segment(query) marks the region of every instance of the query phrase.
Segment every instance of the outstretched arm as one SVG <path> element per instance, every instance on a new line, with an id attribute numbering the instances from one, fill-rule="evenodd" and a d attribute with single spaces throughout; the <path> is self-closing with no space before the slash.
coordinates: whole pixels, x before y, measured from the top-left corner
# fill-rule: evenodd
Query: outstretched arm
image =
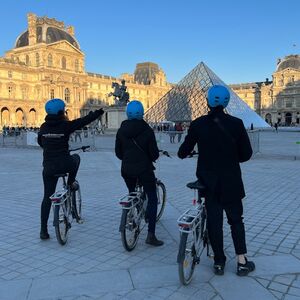
<path id="1" fill-rule="evenodd" d="M 100 109 L 93 112 L 89 112 L 89 113 L 87 116 L 70 121 L 69 122 L 69 133 L 71 133 L 77 130 L 81 129 L 85 126 L 92 122 L 98 118 L 104 113 L 103 109 Z"/>
<path id="2" fill-rule="evenodd" d="M 188 131 L 188 133 L 184 141 L 180 147 L 177 154 L 179 158 L 183 159 L 187 157 L 193 150 L 197 142 L 194 126 L 194 123 L 192 122 Z"/>

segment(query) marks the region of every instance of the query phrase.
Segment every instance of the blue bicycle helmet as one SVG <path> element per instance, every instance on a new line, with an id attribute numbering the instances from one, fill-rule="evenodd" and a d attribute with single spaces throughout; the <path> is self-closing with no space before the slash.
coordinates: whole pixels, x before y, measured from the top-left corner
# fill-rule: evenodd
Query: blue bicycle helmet
<path id="1" fill-rule="evenodd" d="M 58 115 L 60 111 L 61 112 L 63 113 L 65 109 L 65 104 L 63 100 L 56 98 L 48 101 L 47 102 L 45 106 L 46 114 Z"/>
<path id="2" fill-rule="evenodd" d="M 207 93 L 207 97 L 208 105 L 209 107 L 213 107 L 222 106 L 223 108 L 227 107 L 228 104 L 230 99 L 230 95 L 229 91 L 225 86 L 219 85 L 215 85 L 211 87 L 210 87 Z"/>
<path id="3" fill-rule="evenodd" d="M 129 102 L 126 109 L 126 113 L 128 118 L 128 120 L 136 119 L 141 120 L 143 119 L 144 111 L 144 110 L 143 106 L 141 102 L 137 100 L 133 100 Z"/>

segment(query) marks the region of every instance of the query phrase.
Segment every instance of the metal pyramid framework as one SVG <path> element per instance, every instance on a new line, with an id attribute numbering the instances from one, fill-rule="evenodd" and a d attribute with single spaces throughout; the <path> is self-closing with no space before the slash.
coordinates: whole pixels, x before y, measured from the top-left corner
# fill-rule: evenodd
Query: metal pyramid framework
<path id="1" fill-rule="evenodd" d="M 145 113 L 145 120 L 150 123 L 156 123 L 164 121 L 183 122 L 189 122 L 207 113 L 209 109 L 208 108 L 206 98 L 206 93 L 209 88 L 215 84 L 226 86 L 230 92 L 231 99 L 228 106 L 225 110 L 229 114 L 242 119 L 246 128 L 251 126 L 251 122 L 255 128 L 269 127 L 269 125 L 256 113 L 240 98 L 212 71 L 202 62 L 189 73 L 172 89 L 166 94 L 154 105 Z"/>

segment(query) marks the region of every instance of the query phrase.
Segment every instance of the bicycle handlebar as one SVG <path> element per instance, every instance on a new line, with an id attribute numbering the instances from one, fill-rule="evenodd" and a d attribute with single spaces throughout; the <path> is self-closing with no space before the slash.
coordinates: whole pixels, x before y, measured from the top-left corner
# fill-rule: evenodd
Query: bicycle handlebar
<path id="1" fill-rule="evenodd" d="M 196 155 L 199 155 L 199 152 L 193 151 L 186 157 L 191 158 Z"/>
<path id="2" fill-rule="evenodd" d="M 168 152 L 163 150 L 159 150 L 159 152 L 166 156 L 170 158 L 172 158 Z"/>
<path id="3" fill-rule="evenodd" d="M 68 150 L 70 151 L 68 152 L 75 152 L 73 151 L 83 150 L 81 151 L 86 152 L 89 147 L 90 149 L 90 147 L 88 144 L 87 146 L 83 146 L 78 148 Z"/>

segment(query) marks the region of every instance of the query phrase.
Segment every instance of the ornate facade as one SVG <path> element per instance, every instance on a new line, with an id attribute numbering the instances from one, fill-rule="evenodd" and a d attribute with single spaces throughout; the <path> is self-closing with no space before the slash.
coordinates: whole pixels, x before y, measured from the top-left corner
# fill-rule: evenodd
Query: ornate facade
<path id="1" fill-rule="evenodd" d="M 45 102 L 52 98 L 60 98 L 66 101 L 68 116 L 72 119 L 87 114 L 88 111 L 113 104 L 114 100 L 107 95 L 113 91 L 111 83 L 125 78 L 128 91 L 131 99 L 140 99 L 146 110 L 171 89 L 172 85 L 167 82 L 165 74 L 158 65 L 150 62 L 137 64 L 134 74 L 125 73 L 119 78 L 93 73 L 85 72 L 85 55 L 82 51 L 74 33 L 74 26 L 65 27 L 64 23 L 45 17 L 38 17 L 34 14 L 28 13 L 28 29 L 17 38 L 14 48 L 6 52 L 4 56 L 0 58 L 0 126 L 39 126 L 44 120 L 45 115 L 44 108 Z"/>
<path id="2" fill-rule="evenodd" d="M 235 84 L 230 86 L 238 95 L 241 98 L 253 109 L 258 113 L 270 124 L 278 123 L 281 125 L 289 126 L 291 125 L 300 126 L 300 55 L 289 55 L 277 61 L 276 71 L 272 75 L 272 81 L 266 80 L 265 82 L 261 82 L 241 84 Z"/>

